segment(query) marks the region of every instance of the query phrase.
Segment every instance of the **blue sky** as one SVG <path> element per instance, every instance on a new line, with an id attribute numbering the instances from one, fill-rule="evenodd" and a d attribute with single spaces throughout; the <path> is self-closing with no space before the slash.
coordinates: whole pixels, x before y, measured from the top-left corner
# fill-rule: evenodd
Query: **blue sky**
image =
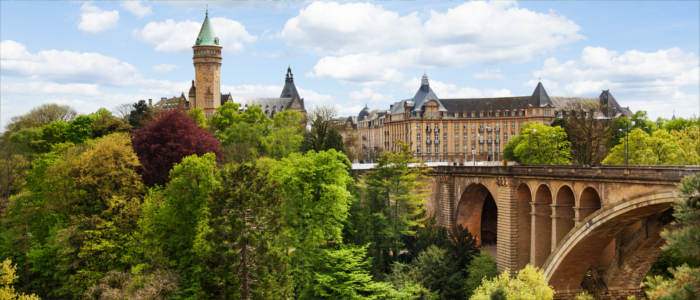
<path id="1" fill-rule="evenodd" d="M 230 92 L 236 97 L 275 97 L 281 92 L 287 65 L 291 65 L 297 85 L 308 106 L 321 105 L 334 106 L 340 115 L 356 114 L 366 103 L 370 108 L 386 109 L 391 102 L 411 97 L 418 87 L 420 76 L 426 71 L 437 94 L 441 98 L 530 95 L 540 77 L 550 96 L 597 97 L 602 89 L 609 89 L 622 105 L 635 110 L 647 110 L 651 118 L 677 116 L 690 117 L 698 114 L 700 99 L 699 58 L 700 48 L 700 1 L 667 2 L 499 1 L 487 2 L 384 1 L 370 2 L 226 2 L 104 1 L 80 2 L 0 1 L 0 91 L 2 126 L 13 116 L 22 114 L 43 103 L 69 104 L 82 114 L 144 99 L 178 95 L 188 90 L 193 73 L 191 48 L 208 5 L 214 28 L 224 47 L 222 74 L 222 92 Z"/>

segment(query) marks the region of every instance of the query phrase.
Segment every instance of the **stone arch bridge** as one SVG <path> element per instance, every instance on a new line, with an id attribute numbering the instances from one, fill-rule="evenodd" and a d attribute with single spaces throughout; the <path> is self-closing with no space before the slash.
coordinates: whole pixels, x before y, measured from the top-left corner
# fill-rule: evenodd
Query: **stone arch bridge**
<path id="1" fill-rule="evenodd" d="M 469 229 L 482 247 L 494 255 L 500 270 L 518 270 L 529 264 L 543 268 L 549 284 L 555 288 L 557 299 L 566 299 L 581 291 L 582 284 L 603 292 L 596 297 L 606 299 L 621 299 L 641 293 L 640 283 L 660 253 L 663 242 L 659 234 L 666 223 L 670 222 L 670 207 L 677 197 L 676 186 L 684 176 L 700 172 L 700 167 L 665 166 L 637 167 L 515 166 L 503 167 L 442 166 L 433 168 L 430 174 L 431 197 L 427 202 L 428 213 L 435 215 L 439 224 L 448 228 L 461 224 Z"/>

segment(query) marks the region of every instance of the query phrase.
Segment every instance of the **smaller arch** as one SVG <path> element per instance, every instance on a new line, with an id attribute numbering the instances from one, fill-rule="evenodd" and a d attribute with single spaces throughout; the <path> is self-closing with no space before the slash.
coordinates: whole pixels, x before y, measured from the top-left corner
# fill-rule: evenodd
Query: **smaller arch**
<path id="1" fill-rule="evenodd" d="M 575 211 L 574 212 L 575 199 L 573 190 L 568 185 L 563 185 L 558 189 L 552 211 L 553 227 L 553 234 L 552 249 L 554 249 L 564 236 L 574 227 Z"/>
<path id="2" fill-rule="evenodd" d="M 531 263 L 536 266 L 540 266 L 545 260 L 551 251 L 552 239 L 552 221 L 551 217 L 552 211 L 552 194 L 548 184 L 540 184 L 536 192 L 534 202 L 532 202 L 532 214 L 531 235 L 532 239 L 531 254 Z"/>
<path id="3" fill-rule="evenodd" d="M 521 183 L 516 190 L 517 205 L 518 239 L 517 269 L 523 268 L 530 262 L 531 236 L 531 211 L 532 193 L 530 187 L 525 183 Z"/>
<path id="4" fill-rule="evenodd" d="M 579 198 L 579 203 L 576 209 L 577 218 L 577 222 L 581 222 L 583 220 L 591 214 L 601 208 L 601 200 L 597 191 L 592 187 L 586 187 L 582 192 Z"/>

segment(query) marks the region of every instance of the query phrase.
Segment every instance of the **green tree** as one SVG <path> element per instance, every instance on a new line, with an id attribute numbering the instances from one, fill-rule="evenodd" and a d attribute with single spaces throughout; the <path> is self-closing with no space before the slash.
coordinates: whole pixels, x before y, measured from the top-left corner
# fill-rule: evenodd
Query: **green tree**
<path id="1" fill-rule="evenodd" d="M 208 128 L 207 119 L 207 118 L 202 108 L 193 108 L 188 111 L 187 110 L 187 115 L 191 118 L 201 127 L 206 129 Z"/>
<path id="2" fill-rule="evenodd" d="M 239 110 L 239 105 L 231 102 L 228 102 L 219 107 L 209 121 L 209 125 L 215 136 L 220 140 L 222 148 L 221 152 L 226 156 L 226 160 L 230 161 L 241 162 L 248 161 L 261 155 L 264 151 L 263 139 L 270 133 L 270 119 L 264 114 L 259 106 L 251 106 L 243 111 Z"/>
<path id="3" fill-rule="evenodd" d="M 286 246 L 282 230 L 282 195 L 278 186 L 272 183 L 266 173 L 253 163 L 226 166 L 220 173 L 221 183 L 216 189 L 208 203 L 207 217 L 198 227 L 197 252 L 205 261 L 206 278 L 203 285 L 209 298 L 246 299 L 282 299 L 291 297 L 291 279 L 288 273 L 289 265 Z"/>
<path id="4" fill-rule="evenodd" d="M 509 143 L 504 147 L 504 158 L 510 160 L 514 160 L 521 164 L 545 165 L 558 164 L 570 164 L 571 143 L 567 139 L 567 132 L 559 126 L 553 127 L 539 123 L 529 122 L 522 125 L 520 135 L 513 137 Z"/>
<path id="5" fill-rule="evenodd" d="M 482 252 L 475 256 L 471 261 L 467 267 L 466 272 L 468 274 L 466 278 L 465 289 L 466 298 L 470 297 L 475 289 L 480 286 L 483 280 L 490 280 L 498 275 L 497 265 L 493 258 L 488 253 Z"/>
<path id="6" fill-rule="evenodd" d="M 319 152 L 310 151 L 304 154 L 294 153 L 275 164 L 271 171 L 271 178 L 280 187 L 284 200 L 282 204 L 284 231 L 288 240 L 287 244 L 295 250 L 291 254 L 295 291 L 309 290 L 314 276 L 310 266 L 319 259 L 318 255 L 321 249 L 342 243 L 342 230 L 347 218 L 352 194 L 347 189 L 352 180 L 348 172 L 350 164 L 345 155 L 332 149 Z"/>
<path id="7" fill-rule="evenodd" d="M 94 121 L 92 116 L 81 115 L 69 123 L 65 134 L 66 140 L 67 140 L 75 144 L 80 144 L 86 141 L 90 136 L 92 132 L 92 125 Z"/>
<path id="8" fill-rule="evenodd" d="M 117 132 L 127 132 L 132 128 L 129 124 L 125 122 L 121 119 L 113 116 L 111 112 L 101 107 L 98 111 L 93 114 L 93 118 L 92 131 L 90 137 L 93 138 L 97 138 Z"/>
<path id="9" fill-rule="evenodd" d="M 362 202 L 366 202 L 368 220 L 367 231 L 359 234 L 368 237 L 363 243 L 370 242 L 369 252 L 374 262 L 375 276 L 388 272 L 390 263 L 398 260 L 400 252 L 404 249 L 406 238 L 415 235 L 418 227 L 424 222 L 425 218 L 423 199 L 425 191 L 425 174 L 428 170 L 423 166 L 413 167 L 419 161 L 414 159 L 408 145 L 400 143 L 400 152 L 393 153 L 387 152 L 382 153 L 373 171 L 369 172 L 363 177 L 366 187 Z"/>
<path id="10" fill-rule="evenodd" d="M 484 280 L 481 285 L 477 288 L 469 299 L 474 300 L 487 300 L 494 299 L 494 295 L 500 295 L 501 299 L 521 299 L 544 300 L 553 299 L 554 291 L 551 287 L 547 285 L 546 280 L 542 271 L 528 264 L 527 266 L 519 271 L 516 277 L 510 277 L 510 271 L 506 270 L 498 276 L 490 280 Z"/>
<path id="11" fill-rule="evenodd" d="M 37 127 L 48 124 L 54 121 L 58 121 L 71 122 L 78 114 L 70 107 L 66 105 L 50 104 L 44 104 L 35 108 L 34 108 L 27 114 L 20 116 L 13 117 L 7 127 L 8 131 L 13 132 L 26 128 Z"/>
<path id="12" fill-rule="evenodd" d="M 338 129 L 334 124 L 333 119 L 335 116 L 335 112 L 332 108 L 326 107 L 319 107 L 310 114 L 310 130 L 304 135 L 304 139 L 301 146 L 302 151 L 307 151 L 311 150 L 318 151 L 333 149 L 344 152 L 344 146 L 342 137 Z"/>
<path id="13" fill-rule="evenodd" d="M 147 104 L 145 100 L 140 100 L 132 105 L 132 109 L 129 113 L 128 119 L 128 123 L 134 128 L 139 128 L 145 125 L 152 120 L 154 116 L 152 108 Z"/>
<path id="14" fill-rule="evenodd" d="M 674 131 L 670 133 L 662 129 L 654 131 L 651 135 L 640 129 L 635 129 L 631 131 L 628 138 L 622 138 L 619 144 L 613 148 L 603 162 L 605 164 L 625 164 L 626 154 L 629 158 L 629 164 L 636 165 L 666 165 L 697 164 L 700 160 L 700 144 L 697 139 L 700 134 L 698 127 L 689 127 L 679 131 Z"/>
<path id="15" fill-rule="evenodd" d="M 17 277 L 15 273 L 15 268 L 12 263 L 9 259 L 5 259 L 0 265 L 0 299 L 7 300 L 39 300 L 40 298 L 34 295 L 17 294 L 14 289 L 12 285 L 14 281 Z"/>
<path id="16" fill-rule="evenodd" d="M 264 137 L 263 142 L 265 152 L 269 157 L 278 158 L 285 157 L 291 153 L 299 151 L 303 140 L 304 124 L 303 116 L 300 112 L 287 110 L 276 113 L 274 117 L 270 133 L 268 136 Z"/>

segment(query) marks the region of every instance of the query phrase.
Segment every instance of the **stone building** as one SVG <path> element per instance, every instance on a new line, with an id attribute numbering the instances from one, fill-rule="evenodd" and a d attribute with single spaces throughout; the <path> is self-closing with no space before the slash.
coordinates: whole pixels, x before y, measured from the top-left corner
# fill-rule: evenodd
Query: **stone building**
<path id="1" fill-rule="evenodd" d="M 509 139 L 518 134 L 522 125 L 527 122 L 537 122 L 549 125 L 556 117 L 565 115 L 572 102 L 597 101 L 605 108 L 604 117 L 610 118 L 621 114 L 630 115 L 629 109 L 621 107 L 607 90 L 602 92 L 599 98 L 550 97 L 540 81 L 530 96 L 487 98 L 472 98 L 440 99 L 430 86 L 427 75 L 423 75 L 419 89 L 413 97 L 393 103 L 388 110 L 369 110 L 366 106 L 356 118 L 347 118 L 345 128 L 353 128 L 345 131 L 345 136 L 354 136 L 359 140 L 357 145 L 360 149 L 359 160 L 373 161 L 381 151 L 398 151 L 398 141 L 409 142 L 415 156 L 429 162 L 441 161 L 462 164 L 472 161 L 498 161 L 503 159 L 502 152 Z"/>
<path id="2" fill-rule="evenodd" d="M 263 112 L 271 118 L 278 112 L 284 110 L 292 110 L 299 111 L 305 114 L 304 99 L 300 97 L 294 82 L 291 68 L 288 68 L 284 86 L 280 98 L 232 98 L 231 93 L 222 94 L 220 88 L 220 72 L 222 64 L 222 47 L 219 40 L 215 35 L 209 20 L 207 11 L 201 28 L 193 47 L 193 60 L 195 72 L 195 78 L 192 82 L 188 95 L 187 108 L 202 108 L 207 118 L 215 112 L 216 108 L 228 101 L 232 101 L 239 104 L 241 109 L 244 110 L 253 105 L 262 107 Z"/>

